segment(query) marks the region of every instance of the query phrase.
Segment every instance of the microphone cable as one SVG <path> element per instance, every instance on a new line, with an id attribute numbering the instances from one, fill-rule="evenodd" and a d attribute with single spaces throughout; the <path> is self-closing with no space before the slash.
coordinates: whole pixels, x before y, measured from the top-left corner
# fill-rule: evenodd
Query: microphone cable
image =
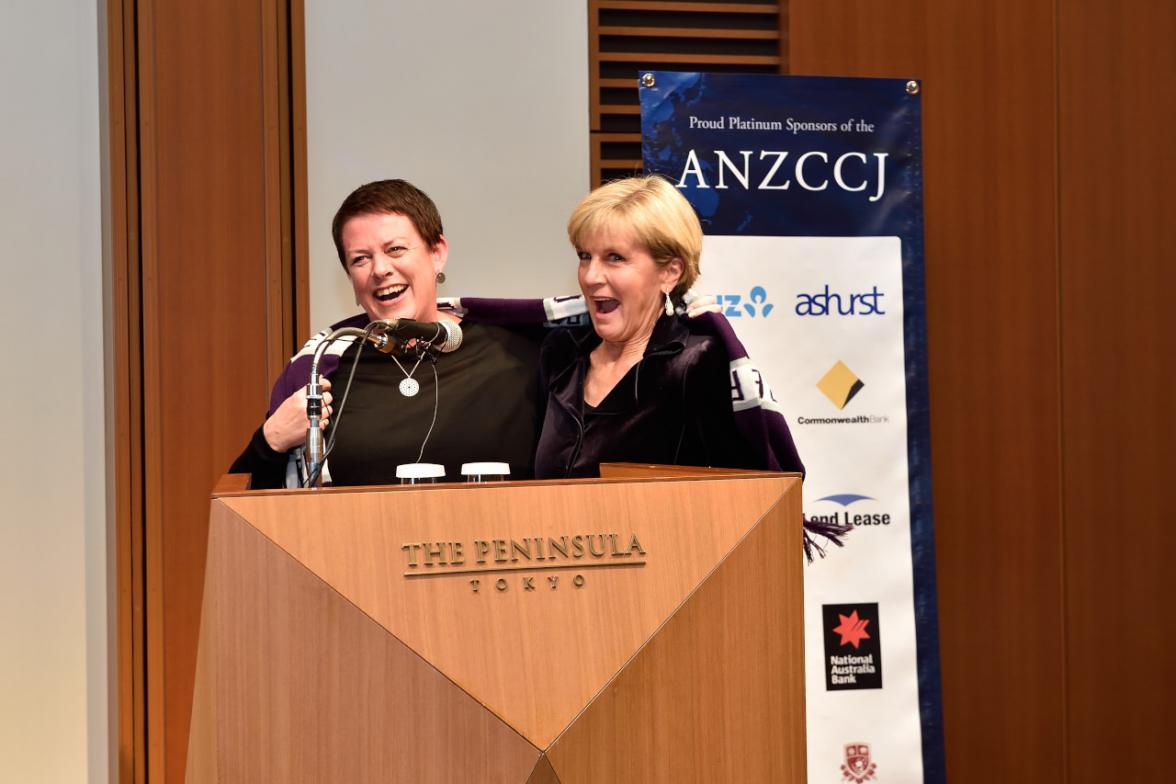
<path id="1" fill-rule="evenodd" d="M 419 463 L 422 461 L 426 445 L 432 433 L 437 420 L 439 405 L 439 380 L 436 365 L 436 357 L 430 352 L 429 357 L 431 361 L 430 366 L 434 376 L 434 382 L 435 396 L 432 420 L 422 443 L 416 462 Z"/>

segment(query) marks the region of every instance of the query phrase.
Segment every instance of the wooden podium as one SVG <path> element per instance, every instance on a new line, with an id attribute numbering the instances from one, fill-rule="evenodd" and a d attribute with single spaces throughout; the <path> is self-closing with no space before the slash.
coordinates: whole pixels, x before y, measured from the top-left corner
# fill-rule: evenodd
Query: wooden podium
<path id="1" fill-rule="evenodd" d="M 214 494 L 187 771 L 187 782 L 366 782 L 556 784 L 599 782 L 803 783 L 806 774 L 800 479 L 793 475 L 618 465 L 603 467 L 601 480 L 293 491 L 219 492 Z"/>

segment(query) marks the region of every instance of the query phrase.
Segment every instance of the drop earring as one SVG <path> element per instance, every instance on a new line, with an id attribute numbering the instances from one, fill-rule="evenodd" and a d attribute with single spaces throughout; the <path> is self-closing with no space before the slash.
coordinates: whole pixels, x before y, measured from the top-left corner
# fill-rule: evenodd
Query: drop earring
<path id="1" fill-rule="evenodd" d="M 664 294 L 664 308 L 666 316 L 673 316 L 675 312 L 673 304 L 671 300 L 670 294 L 667 290 Z"/>

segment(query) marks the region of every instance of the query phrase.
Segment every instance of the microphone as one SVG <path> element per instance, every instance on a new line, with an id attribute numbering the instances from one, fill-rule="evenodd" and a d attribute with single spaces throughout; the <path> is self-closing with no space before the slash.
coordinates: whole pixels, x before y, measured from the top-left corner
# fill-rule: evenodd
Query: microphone
<path id="1" fill-rule="evenodd" d="M 392 319 L 376 321 L 372 323 L 383 339 L 375 344 L 376 349 L 386 354 L 402 351 L 407 340 L 416 340 L 416 347 L 430 346 L 439 348 L 441 353 L 450 353 L 457 350 L 462 344 L 462 330 L 456 322 L 445 320 L 434 322 L 421 322 L 410 319 Z"/>
<path id="2" fill-rule="evenodd" d="M 380 340 L 387 337 L 373 335 L 370 328 L 360 329 L 348 327 L 336 329 L 322 339 L 314 350 L 306 396 L 306 408 L 308 427 L 304 453 L 308 473 L 302 486 L 316 488 L 321 485 L 321 474 L 325 463 L 326 451 L 320 424 L 323 411 L 323 392 L 320 375 L 318 370 L 322 357 L 329 346 L 335 341 L 343 337 L 349 337 L 379 345 Z M 342 405 L 338 414 L 342 416 Z"/>

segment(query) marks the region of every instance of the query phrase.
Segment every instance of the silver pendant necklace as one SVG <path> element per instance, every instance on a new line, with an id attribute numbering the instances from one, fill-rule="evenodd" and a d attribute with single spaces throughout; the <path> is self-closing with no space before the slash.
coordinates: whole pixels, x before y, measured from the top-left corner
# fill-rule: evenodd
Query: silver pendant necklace
<path id="1" fill-rule="evenodd" d="M 419 357 L 411 372 L 406 372 L 395 356 L 391 355 L 393 360 L 402 373 L 404 373 L 405 378 L 399 382 L 398 388 L 401 394 L 406 397 L 412 397 L 418 394 L 420 387 L 419 382 L 412 378 L 424 357 Z"/>

